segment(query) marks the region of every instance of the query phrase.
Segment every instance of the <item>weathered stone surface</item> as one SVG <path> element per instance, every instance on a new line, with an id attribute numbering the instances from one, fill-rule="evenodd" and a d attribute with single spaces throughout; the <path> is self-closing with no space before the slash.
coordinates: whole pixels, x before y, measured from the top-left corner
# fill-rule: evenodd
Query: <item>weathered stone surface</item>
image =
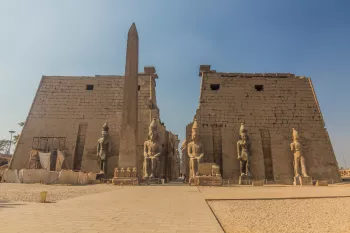
<path id="1" fill-rule="evenodd" d="M 313 185 L 313 181 L 311 177 L 304 177 L 298 176 L 300 177 L 294 177 L 294 181 L 293 184 L 296 185 Z"/>
<path id="2" fill-rule="evenodd" d="M 2 176 L 2 180 L 1 180 L 2 182 L 11 183 L 20 183 L 19 176 L 18 177 L 18 172 L 15 168 L 15 170 L 8 169 L 5 169 Z"/>
<path id="3" fill-rule="evenodd" d="M 137 185 L 139 184 L 138 179 L 139 178 L 113 178 L 112 183 L 115 185 Z"/>
<path id="4" fill-rule="evenodd" d="M 253 180 L 252 183 L 253 186 L 263 186 L 264 184 L 264 180 Z"/>
<path id="5" fill-rule="evenodd" d="M 317 180 L 316 182 L 316 186 L 328 186 L 328 181 L 326 180 Z"/>
<path id="6" fill-rule="evenodd" d="M 239 176 L 239 180 L 238 184 L 241 185 L 251 185 L 253 181 L 251 176 L 244 175 L 240 175 L 242 176 Z"/>
<path id="7" fill-rule="evenodd" d="M 212 166 L 216 164 L 214 163 L 201 163 L 200 165 L 199 163 L 198 171 L 199 175 L 212 175 Z"/>
<path id="8" fill-rule="evenodd" d="M 193 183 L 191 184 L 202 186 L 221 186 L 222 184 L 222 177 L 216 176 L 197 176 L 193 178 Z"/>
<path id="9" fill-rule="evenodd" d="M 199 106 L 194 117 L 196 118 L 200 127 L 200 134 L 204 148 L 204 155 L 211 154 L 216 156 L 215 161 L 222 166 L 224 179 L 236 179 L 235 174 L 236 167 L 230 160 L 235 153 L 227 149 L 232 146 L 224 136 L 237 132 L 237 128 L 242 121 L 250 130 L 249 135 L 254 140 L 251 144 L 252 156 L 251 172 L 255 179 L 262 180 L 266 179 L 270 182 L 285 183 L 293 182 L 294 173 L 293 168 L 293 155 L 290 150 L 290 144 L 291 138 L 290 129 L 298 127 L 303 150 L 308 175 L 320 180 L 329 180 L 340 181 L 337 162 L 334 153 L 324 122 L 312 83 L 310 78 L 301 77 L 286 73 L 231 73 L 213 72 L 207 65 L 201 67 L 200 71 L 202 79 Z M 222 161 L 229 161 L 231 167 Z M 232 140 L 238 140 L 234 136 Z M 257 152 L 258 156 L 254 157 Z"/>
<path id="10" fill-rule="evenodd" d="M 122 112 L 124 99 L 125 79 L 124 75 L 98 75 L 94 76 L 43 76 L 24 126 L 11 162 L 11 169 L 19 169 L 28 168 L 29 151 L 32 149 L 33 139 L 37 137 L 44 146 L 45 140 L 50 136 L 48 145 L 50 148 L 52 137 L 61 137 L 61 146 L 64 146 L 65 158 L 62 168 L 96 173 L 101 170 L 96 157 L 97 144 L 96 140 L 101 136 L 101 125 L 108 120 L 110 137 L 112 144 L 111 152 L 107 165 L 107 178 L 112 178 L 114 169 L 118 164 L 120 149 L 120 136 L 122 121 Z M 156 99 L 156 80 L 155 68 L 146 67 L 146 73 L 138 73 L 136 88 L 138 93 L 136 100 L 138 107 L 138 135 L 136 139 L 137 158 L 136 165 L 139 175 L 142 175 L 143 151 L 143 143 L 147 140 L 149 123 L 152 118 L 160 119 L 159 110 Z M 164 124 L 160 126 L 160 130 L 169 135 L 168 139 L 163 141 L 164 146 L 168 146 L 168 141 L 173 140 L 175 135 L 166 130 Z M 166 163 L 161 168 L 163 175 L 167 176 L 166 170 Z M 163 155 L 162 162 L 167 156 L 168 148 Z M 38 146 L 36 139 L 33 146 Z"/>
<path id="11" fill-rule="evenodd" d="M 47 184 L 45 183 L 50 183 L 49 180 L 50 176 L 51 176 L 49 171 L 45 169 L 21 169 L 19 172 L 19 179 L 21 183 L 42 183 Z M 57 176 L 53 178 L 56 178 L 56 180 L 58 176 L 58 171 L 54 173 L 57 174 Z"/>

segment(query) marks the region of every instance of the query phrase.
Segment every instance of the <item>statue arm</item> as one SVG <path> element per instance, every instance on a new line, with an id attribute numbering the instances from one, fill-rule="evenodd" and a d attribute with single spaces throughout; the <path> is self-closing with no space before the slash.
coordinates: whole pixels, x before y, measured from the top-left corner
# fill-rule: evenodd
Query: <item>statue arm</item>
<path id="1" fill-rule="evenodd" d="M 111 153 L 112 147 L 111 141 L 109 141 L 108 144 L 108 157 Z"/>
<path id="2" fill-rule="evenodd" d="M 294 143 L 291 143 L 290 146 L 292 152 L 294 149 Z"/>
<path id="3" fill-rule="evenodd" d="M 97 141 L 97 155 L 96 153 L 97 157 L 99 157 L 100 145 L 99 141 L 98 143 Z"/>
<path id="4" fill-rule="evenodd" d="M 191 145 L 186 146 L 189 148 L 187 148 L 188 156 L 191 157 L 192 157 L 192 149 Z"/>
<path id="5" fill-rule="evenodd" d="M 239 142 L 237 142 L 237 158 L 240 159 L 241 155 L 240 157 L 241 153 L 241 147 Z"/>
<path id="6" fill-rule="evenodd" d="M 161 156 L 162 151 L 162 147 L 160 147 L 162 146 L 158 147 L 158 153 L 153 156 L 157 158 L 160 154 Z"/>
<path id="7" fill-rule="evenodd" d="M 144 143 L 144 157 L 147 157 L 148 155 L 148 148 L 147 143 Z"/>

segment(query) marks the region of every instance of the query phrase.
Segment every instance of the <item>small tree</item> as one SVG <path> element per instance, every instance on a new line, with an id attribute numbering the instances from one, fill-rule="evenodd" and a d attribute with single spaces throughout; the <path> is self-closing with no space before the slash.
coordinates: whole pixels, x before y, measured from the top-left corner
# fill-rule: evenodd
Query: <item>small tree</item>
<path id="1" fill-rule="evenodd" d="M 13 138 L 13 143 L 16 144 L 17 144 L 19 137 L 20 134 L 16 134 L 18 135 L 14 135 Z M 22 128 L 24 126 L 25 122 L 21 122 L 17 124 L 20 125 Z"/>
<path id="2" fill-rule="evenodd" d="M 1 140 L 0 141 L 0 153 L 7 153 L 8 148 L 10 144 L 10 140 L 3 139 Z"/>

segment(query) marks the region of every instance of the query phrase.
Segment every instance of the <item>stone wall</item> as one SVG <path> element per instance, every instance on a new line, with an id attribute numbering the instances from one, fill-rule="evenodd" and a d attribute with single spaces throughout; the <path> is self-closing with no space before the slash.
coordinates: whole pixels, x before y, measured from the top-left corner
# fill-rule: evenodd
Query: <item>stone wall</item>
<path id="1" fill-rule="evenodd" d="M 283 183 L 289 183 L 293 180 L 292 154 L 289 146 L 292 141 L 292 128 L 296 128 L 299 132 L 309 174 L 315 179 L 327 179 L 339 182 L 340 178 L 337 163 L 310 78 L 300 77 L 290 74 L 264 74 L 218 73 L 214 71 L 202 72 L 202 79 L 199 110 L 198 108 L 196 115 L 199 126 L 199 130 L 205 153 L 205 162 L 214 162 L 221 166 L 223 174 L 223 178 L 238 179 L 239 173 L 239 163 L 237 159 L 236 143 L 238 139 L 240 123 L 244 122 L 252 143 L 252 163 L 251 168 L 253 175 L 256 179 L 267 179 Z"/>
<path id="2" fill-rule="evenodd" d="M 119 144 L 119 136 L 122 106 L 123 102 L 123 94 L 124 76 L 92 76 L 88 77 L 54 76 L 43 76 L 34 100 L 17 146 L 11 164 L 11 169 L 19 169 L 26 168 L 29 157 L 29 153 L 32 147 L 34 137 L 61 137 L 65 138 L 65 144 L 64 148 L 66 153 L 68 168 L 73 169 L 76 165 L 73 161 L 81 161 L 80 170 L 85 171 L 99 172 L 99 167 L 96 161 L 96 155 L 97 139 L 101 137 L 102 126 L 106 120 L 109 122 L 111 139 L 113 143 L 112 150 L 112 157 L 109 159 L 108 172 L 110 176 L 117 164 L 117 159 Z M 143 142 L 147 140 L 150 121 L 153 117 L 159 118 L 159 110 L 156 103 L 155 90 L 155 76 L 151 74 L 139 74 L 139 165 L 142 169 L 143 153 Z"/>

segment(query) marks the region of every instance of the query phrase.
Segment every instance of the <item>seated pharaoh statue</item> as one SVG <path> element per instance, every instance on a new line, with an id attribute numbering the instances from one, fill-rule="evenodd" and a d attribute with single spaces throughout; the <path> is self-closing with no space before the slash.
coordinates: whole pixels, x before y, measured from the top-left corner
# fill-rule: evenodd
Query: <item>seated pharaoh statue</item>
<path id="1" fill-rule="evenodd" d="M 188 155 L 190 159 L 190 178 L 194 177 L 198 175 L 198 169 L 199 165 L 202 161 L 202 159 L 204 156 L 203 150 L 203 146 L 199 138 L 197 125 L 197 121 L 195 118 L 192 128 L 192 142 L 191 142 L 187 145 L 188 151 Z"/>
<path id="2" fill-rule="evenodd" d="M 290 144 L 291 150 L 292 151 L 294 155 L 294 159 L 293 163 L 294 167 L 294 176 L 297 177 L 301 176 L 304 177 L 309 177 L 306 172 L 305 159 L 302 153 L 301 149 L 301 145 L 299 142 L 299 136 L 297 131 L 293 128 L 293 135 L 292 133 L 293 138 L 293 142 Z"/>
<path id="3" fill-rule="evenodd" d="M 243 123 L 241 123 L 239 135 L 239 139 L 237 143 L 237 152 L 238 158 L 237 158 L 240 162 L 240 171 L 241 177 L 244 176 L 251 176 L 250 169 L 251 156 L 250 151 L 250 143 L 249 138 L 247 134 L 247 130 L 245 128 Z"/>
<path id="4" fill-rule="evenodd" d="M 111 143 L 110 139 L 108 122 L 106 121 L 104 125 L 103 126 L 102 136 L 99 140 L 98 138 L 97 151 L 97 160 L 100 166 L 100 174 L 107 174 L 107 166 L 108 158 L 111 152 Z"/>
<path id="5" fill-rule="evenodd" d="M 158 137 L 157 123 L 155 118 L 154 117 L 149 127 L 149 140 L 147 140 L 144 144 L 144 152 L 143 173 L 143 177 L 146 178 L 157 178 L 158 172 L 158 168 L 159 156 L 161 155 L 162 149 L 161 143 L 159 142 Z"/>

